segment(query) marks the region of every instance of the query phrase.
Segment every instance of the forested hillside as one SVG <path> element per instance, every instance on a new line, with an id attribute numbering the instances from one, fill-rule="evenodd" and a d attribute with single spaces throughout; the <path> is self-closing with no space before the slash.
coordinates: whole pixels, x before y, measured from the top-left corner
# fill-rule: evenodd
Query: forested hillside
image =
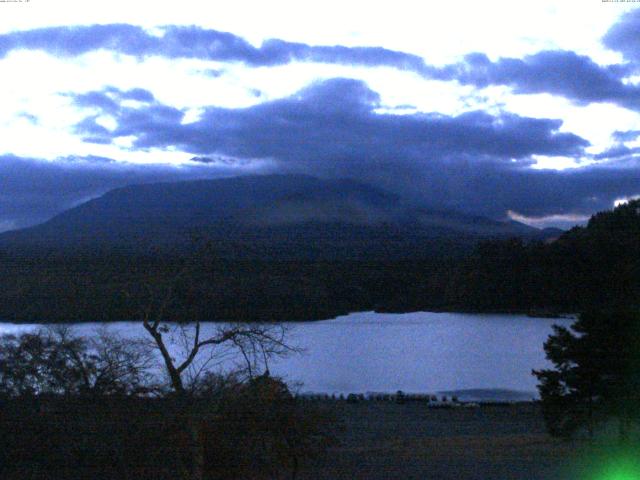
<path id="1" fill-rule="evenodd" d="M 560 236 L 557 240 L 545 243 L 536 242 L 527 244 L 518 240 L 483 242 L 475 249 L 474 254 L 459 263 L 451 274 L 446 303 L 472 310 L 563 311 L 576 311 L 594 307 L 637 304 L 640 300 L 640 199 L 619 206 L 612 211 L 601 212 L 593 216 L 585 227 L 576 227 Z"/>
<path id="2" fill-rule="evenodd" d="M 0 259 L 0 318 L 11 321 L 98 321 L 134 319 L 166 302 L 163 316 L 178 320 L 200 319 L 221 320 L 299 320 L 320 319 L 361 310 L 398 311 L 435 310 L 517 312 L 544 314 L 579 311 L 588 307 L 620 303 L 637 304 L 640 297 L 640 201 L 634 201 L 594 216 L 585 227 L 574 228 L 554 241 L 540 242 L 517 239 L 483 241 L 469 255 L 446 255 L 447 243 L 439 243 L 444 255 L 405 260 L 376 258 L 306 260 L 302 259 L 238 259 L 221 257 L 214 242 L 201 241 L 191 253 L 149 252 L 145 254 L 119 253 L 43 253 L 38 255 L 18 256 L 6 253 Z"/>

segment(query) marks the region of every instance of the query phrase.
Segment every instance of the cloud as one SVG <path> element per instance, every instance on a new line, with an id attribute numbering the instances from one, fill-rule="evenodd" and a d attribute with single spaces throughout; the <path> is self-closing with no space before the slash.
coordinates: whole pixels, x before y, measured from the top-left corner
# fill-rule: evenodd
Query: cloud
<path id="1" fill-rule="evenodd" d="M 74 126 L 74 133 L 75 133 L 81 136 L 82 140 L 88 143 L 103 144 L 109 144 L 112 142 L 111 133 L 108 129 L 98 123 L 99 114 L 85 118 Z"/>
<path id="2" fill-rule="evenodd" d="M 620 65 L 600 66 L 588 57 L 569 51 L 552 51 L 539 52 L 521 59 L 511 58 L 501 58 L 493 63 L 485 54 L 477 53 L 467 55 L 462 63 L 441 67 L 432 77 L 442 80 L 454 80 L 464 85 L 473 85 L 479 88 L 483 88 L 493 85 L 502 85 L 511 87 L 516 94 L 534 94 L 545 93 L 562 96 L 580 105 L 596 102 L 608 102 L 633 110 L 640 110 L 640 87 L 624 83 L 622 79 L 631 72 Z"/>
<path id="3" fill-rule="evenodd" d="M 633 141 L 640 137 L 640 130 L 630 130 L 628 131 L 615 131 L 612 135 L 615 141 L 620 142 L 624 142 Z"/>
<path id="4" fill-rule="evenodd" d="M 140 88 L 135 88 L 125 91 L 112 87 L 107 90 L 108 91 L 117 97 L 123 100 L 132 100 L 141 102 L 150 103 L 154 101 L 155 99 L 154 95 L 150 91 Z"/>
<path id="5" fill-rule="evenodd" d="M 154 95 L 146 89 L 136 88 L 124 91 L 114 87 L 108 87 L 101 91 L 92 91 L 81 94 L 65 93 L 61 95 L 72 98 L 73 105 L 79 108 L 87 108 L 99 111 L 101 113 L 86 117 L 74 126 L 74 133 L 79 134 L 84 142 L 102 144 L 109 144 L 112 140 L 112 132 L 98 121 L 105 116 L 121 116 L 124 110 L 121 105 L 123 101 L 132 100 L 140 103 L 152 105 L 156 104 Z M 173 108 L 172 111 L 181 119 L 183 114 Z M 167 111 L 167 109 L 160 106 L 161 110 Z"/>
<path id="6" fill-rule="evenodd" d="M 597 160 L 628 159 L 634 159 L 636 155 L 640 154 L 640 147 L 635 146 L 629 147 L 624 143 L 635 141 L 640 135 L 640 130 L 629 130 L 627 131 L 614 131 L 611 136 L 612 140 L 614 141 L 614 145 L 602 152 L 591 156 L 592 159 Z"/>
<path id="7" fill-rule="evenodd" d="M 120 105 L 115 111 L 108 105 L 106 112 L 113 112 L 117 126 L 105 137 L 114 140 L 121 136 L 132 136 L 134 148 L 170 148 L 187 152 L 195 157 L 194 163 L 206 163 L 206 158 L 271 159 L 276 172 L 303 173 L 324 177 L 352 178 L 374 184 L 436 208 L 450 208 L 504 218 L 508 211 L 531 217 L 564 214 L 585 215 L 611 206 L 615 198 L 638 194 L 640 189 L 640 166 L 631 149 L 604 152 L 600 164 L 562 171 L 531 169 L 535 155 L 583 158 L 589 142 L 573 133 L 561 132 L 561 120 L 531 118 L 505 113 L 494 115 L 479 111 L 453 116 L 431 113 L 397 115 L 378 113 L 381 98 L 362 81 L 344 78 L 337 78 L 313 84 L 289 97 L 239 109 L 204 107 L 200 119 L 191 123 L 182 123 L 182 112 L 157 102 L 130 107 Z"/>
<path id="8" fill-rule="evenodd" d="M 197 156 L 190 158 L 191 163 L 192 162 L 205 164 L 209 164 L 215 162 L 212 158 L 204 156 Z"/>
<path id="9" fill-rule="evenodd" d="M 615 24 L 608 31 L 603 38 L 603 44 L 612 50 L 619 51 L 629 62 L 640 62 L 640 7 L 627 13 Z"/>
<path id="10" fill-rule="evenodd" d="M 0 231 L 23 227 L 44 221 L 56 214 L 89 199 L 100 195 L 111 189 L 131 184 L 219 177 L 239 174 L 243 173 L 243 168 L 212 162 L 207 165 L 196 165 L 177 167 L 159 164 L 149 165 L 138 165 L 120 162 L 105 157 L 66 157 L 51 161 L 7 155 L 2 155 L 0 159 Z"/>
<path id="11" fill-rule="evenodd" d="M 314 46 L 300 43 L 295 43 L 272 39 L 263 43 L 260 50 L 264 58 L 271 62 L 279 64 L 295 61 L 304 61 L 352 65 L 360 65 L 372 67 L 386 66 L 418 73 L 424 75 L 434 71 L 433 67 L 428 66 L 421 57 L 403 52 L 395 51 L 379 47 Z"/>
<path id="12" fill-rule="evenodd" d="M 82 108 L 95 108 L 104 110 L 110 113 L 119 110 L 121 100 L 132 100 L 144 103 L 152 103 L 156 100 L 154 96 L 150 91 L 140 88 L 135 88 L 127 90 L 123 90 L 113 87 L 108 87 L 101 91 L 93 91 L 82 94 L 68 93 L 63 93 L 62 95 L 72 98 L 75 105 Z"/>
<path id="13" fill-rule="evenodd" d="M 599 154 L 594 155 L 593 158 L 596 160 L 601 160 L 605 159 L 608 160 L 616 158 L 625 157 L 629 157 L 638 153 L 640 153 L 640 148 L 630 148 L 624 145 L 620 144 L 612 147 Z"/>
<path id="14" fill-rule="evenodd" d="M 73 57 L 102 49 L 136 57 L 159 56 L 170 58 L 192 58 L 225 62 L 241 62 L 251 66 L 270 66 L 287 64 L 295 61 L 304 62 L 320 62 L 366 66 L 388 66 L 412 71 L 423 74 L 431 70 L 420 56 L 378 47 L 315 46 L 276 39 L 267 40 L 259 47 L 255 47 L 244 39 L 230 33 L 193 26 L 165 26 L 160 29 L 161 35 L 154 35 L 138 26 L 123 24 L 109 24 L 65 27 L 54 27 L 12 32 L 0 35 L 0 59 L 12 51 L 21 49 L 40 50 L 59 57 Z M 211 70 L 210 75 L 216 76 L 219 71 Z"/>
<path id="15" fill-rule="evenodd" d="M 258 48 L 234 34 L 193 26 L 165 26 L 153 34 L 138 26 L 123 24 L 54 27 L 0 34 L 0 58 L 14 50 L 23 49 L 40 50 L 59 57 L 73 57 L 101 49 L 141 58 L 152 56 L 198 59 L 222 62 L 238 62 L 253 67 L 266 67 L 299 62 L 309 62 L 371 67 L 388 67 L 416 73 L 426 78 L 457 82 L 482 88 L 492 85 L 504 85 L 512 88 L 516 94 L 546 93 L 563 96 L 581 105 L 596 102 L 609 102 L 634 110 L 640 109 L 640 87 L 623 82 L 635 69 L 626 64 L 601 66 L 588 57 L 570 51 L 552 50 L 539 52 L 522 58 L 502 58 L 493 62 L 483 53 L 470 53 L 459 63 L 438 67 L 427 64 L 422 57 L 408 53 L 379 47 L 316 46 L 277 39 L 266 40 Z M 636 34 L 640 20 L 639 9 L 626 16 L 610 30 L 603 40 L 606 45 L 622 52 L 629 60 L 640 59 L 640 41 Z M 203 75 L 216 77 L 222 74 L 223 70 L 202 70 Z M 148 98 L 140 101 L 152 101 Z"/>
<path id="16" fill-rule="evenodd" d="M 593 165 L 563 171 L 531 169 L 534 155 L 583 157 L 589 142 L 576 135 L 561 131 L 561 120 L 529 118 L 506 113 L 494 115 L 479 111 L 453 116 L 431 113 L 396 115 L 379 112 L 380 96 L 360 80 L 337 78 L 313 84 L 291 96 L 241 109 L 205 107 L 198 120 L 185 124 L 183 111 L 163 104 L 142 90 L 119 90 L 109 87 L 100 91 L 66 95 L 89 114 L 74 128 L 86 141 L 108 143 L 124 136 L 133 138 L 133 147 L 141 149 L 172 148 L 192 159 L 181 166 L 129 164 L 102 157 L 64 157 L 51 162 L 8 155 L 0 156 L 0 224 L 21 227 L 42 221 L 67 208 L 112 189 L 126 184 L 206 178 L 253 173 L 304 173 L 322 177 L 351 178 L 373 184 L 434 208 L 459 210 L 503 218 L 509 214 L 532 218 L 554 215 L 579 215 L 610 207 L 615 199 L 640 194 L 640 164 L 633 151 L 609 152 L 609 157 Z M 106 128 L 97 121 L 106 116 L 112 120 L 114 128 Z"/>
<path id="17" fill-rule="evenodd" d="M 80 95 L 70 94 L 64 94 L 73 98 L 73 102 L 77 107 L 84 108 L 97 108 L 109 113 L 115 112 L 119 107 L 119 103 L 104 91 L 102 92 L 92 91 Z"/>
<path id="18" fill-rule="evenodd" d="M 390 115 L 374 112 L 380 103 L 379 95 L 360 80 L 338 78 L 316 83 L 289 97 L 239 109 L 204 107 L 198 121 L 183 124 L 184 112 L 157 102 L 139 107 L 116 106 L 102 100 L 103 92 L 90 92 L 77 95 L 76 105 L 102 109 L 104 114 L 112 115 L 118 125 L 112 132 L 95 125 L 95 115 L 87 117 L 75 127 L 91 134 L 110 135 L 112 139 L 132 135 L 134 148 L 161 148 L 172 147 L 198 155 L 218 154 L 246 158 L 275 158 L 285 162 L 311 161 L 326 162 L 378 158 L 387 160 L 397 157 L 415 160 L 461 155 L 489 156 L 494 159 L 527 161 L 534 154 L 554 156 L 580 156 L 589 142 L 573 134 L 560 132 L 561 120 L 528 118 L 506 113 L 495 117 L 479 110 L 454 117 L 437 114 Z"/>
<path id="19" fill-rule="evenodd" d="M 508 170 L 497 168 L 478 169 L 466 184 L 467 189 L 457 189 L 462 185 L 452 185 L 451 192 L 459 196 L 462 205 L 468 202 L 476 202 L 481 205 L 488 205 L 496 210 L 510 210 L 519 214 L 534 217 L 542 217 L 561 214 L 588 215 L 596 211 L 611 208 L 615 199 L 640 193 L 640 162 L 633 158 L 623 158 L 618 160 L 563 171 L 520 168 Z M 469 169 L 467 174 L 471 174 L 473 169 Z M 464 176 L 458 176 L 464 181 Z"/>
<path id="20" fill-rule="evenodd" d="M 602 39 L 603 44 L 610 49 L 621 52 L 630 63 L 623 64 L 599 65 L 589 57 L 571 51 L 555 50 L 542 51 L 522 58 L 501 58 L 492 62 L 484 53 L 473 53 L 468 55 L 459 63 L 425 71 L 425 75 L 442 80 L 454 80 L 465 85 L 472 85 L 482 88 L 492 85 L 502 85 L 510 87 L 517 94 L 530 94 L 545 93 L 562 96 L 580 105 L 598 102 L 612 103 L 625 108 L 636 111 L 640 110 L 640 86 L 624 81 L 636 73 L 640 67 L 640 8 L 627 13 L 615 24 L 609 30 Z"/>
<path id="21" fill-rule="evenodd" d="M 112 24 L 108 25 L 75 26 L 69 27 L 51 27 L 22 31 L 12 32 L 0 35 L 0 57 L 6 56 L 10 51 L 23 49 L 41 50 L 59 57 L 75 57 L 96 50 L 105 49 L 124 54 L 140 56 L 158 49 L 159 41 L 140 27 L 126 24 Z"/>

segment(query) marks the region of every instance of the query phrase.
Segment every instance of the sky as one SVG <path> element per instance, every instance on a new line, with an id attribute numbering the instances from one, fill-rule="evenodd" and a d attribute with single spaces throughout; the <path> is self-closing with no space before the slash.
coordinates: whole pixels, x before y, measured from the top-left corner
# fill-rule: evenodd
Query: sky
<path id="1" fill-rule="evenodd" d="M 593 213 L 640 195 L 640 3 L 596 0 L 528 1 L 497 0 L 432 3 L 408 1 L 248 1 L 220 2 L 185 0 L 180 2 L 41 0 L 0 2 L 0 232 L 32 225 L 112 189 L 127 184 L 270 173 L 301 173 L 327 178 L 351 178 L 397 193 L 411 202 L 544 226 L 569 227 L 583 222 Z"/>

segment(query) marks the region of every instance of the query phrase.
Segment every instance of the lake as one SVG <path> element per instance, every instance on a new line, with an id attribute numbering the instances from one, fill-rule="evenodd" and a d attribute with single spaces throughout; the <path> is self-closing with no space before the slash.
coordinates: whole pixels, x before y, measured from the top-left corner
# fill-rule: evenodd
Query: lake
<path id="1" fill-rule="evenodd" d="M 383 314 L 371 312 L 358 312 L 331 320 L 290 324 L 289 342 L 304 349 L 304 353 L 273 361 L 270 365 L 271 374 L 302 383 L 301 391 L 336 393 L 393 392 L 400 390 L 407 392 L 428 392 L 457 391 L 461 398 L 528 399 L 536 395 L 536 381 L 530 370 L 550 366 L 544 357 L 543 343 L 552 331 L 552 324 L 570 325 L 574 320 L 538 318 L 515 315 L 442 313 L 421 312 L 398 314 Z M 142 336 L 146 333 L 138 322 L 107 323 L 109 329 L 127 337 Z M 35 329 L 39 325 L 18 325 L 0 322 L 0 333 L 18 333 Z M 73 326 L 79 334 L 88 335 L 104 324 L 84 323 Z M 215 328 L 216 323 L 206 323 L 203 331 Z M 228 367 L 234 360 L 226 358 L 221 364 Z"/>

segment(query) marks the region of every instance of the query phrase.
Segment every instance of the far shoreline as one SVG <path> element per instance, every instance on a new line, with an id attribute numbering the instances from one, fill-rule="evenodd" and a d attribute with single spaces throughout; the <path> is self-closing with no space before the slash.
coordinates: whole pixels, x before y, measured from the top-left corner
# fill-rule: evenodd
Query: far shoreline
<path id="1" fill-rule="evenodd" d="M 279 320 L 250 318 L 250 319 L 233 318 L 218 320 L 198 320 L 202 323 L 272 323 L 295 324 L 300 323 L 329 321 L 355 314 L 361 314 L 372 313 L 384 315 L 397 315 L 417 313 L 431 313 L 438 314 L 443 313 L 477 315 L 502 315 L 525 316 L 530 318 L 551 319 L 576 319 L 579 314 L 544 309 L 524 310 L 485 310 L 458 308 L 434 308 L 429 310 L 421 309 L 379 309 L 357 310 L 345 312 L 338 312 L 330 316 L 315 316 L 303 319 L 283 319 Z M 32 325 L 36 326 L 51 325 L 71 325 L 94 324 L 125 323 L 141 322 L 143 320 L 121 319 L 83 320 L 64 320 L 60 321 L 46 320 L 35 322 L 31 320 L 7 320 L 0 318 L 0 324 L 17 325 Z M 170 323 L 191 324 L 199 321 L 194 319 L 183 321 L 166 321 Z"/>

